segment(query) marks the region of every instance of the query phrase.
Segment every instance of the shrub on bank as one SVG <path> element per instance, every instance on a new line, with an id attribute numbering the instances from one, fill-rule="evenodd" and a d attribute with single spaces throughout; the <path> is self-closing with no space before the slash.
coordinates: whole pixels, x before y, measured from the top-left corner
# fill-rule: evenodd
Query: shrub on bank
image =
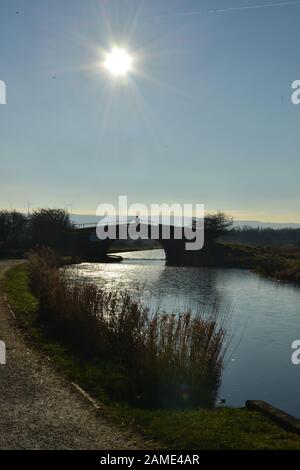
<path id="1" fill-rule="evenodd" d="M 300 269 L 299 250 L 286 249 L 280 248 L 275 249 L 271 249 L 265 254 L 257 256 L 256 260 L 256 264 L 255 271 L 263 275 L 279 280 L 300 283 Z"/>
<path id="2" fill-rule="evenodd" d="M 289 281 L 293 282 L 300 283 L 300 263 L 299 261 L 297 262 L 289 262 L 285 269 L 276 272 L 275 275 L 276 279 L 285 281 Z"/>
<path id="3" fill-rule="evenodd" d="M 217 312 L 211 313 L 209 317 L 195 316 L 188 311 L 174 316 L 158 312 L 152 313 L 137 300 L 133 299 L 127 292 L 109 291 L 90 284 L 79 284 L 69 279 L 65 273 L 57 269 L 55 257 L 49 249 L 41 252 L 31 252 L 29 259 L 29 267 L 31 287 L 40 302 L 39 319 L 54 335 L 70 345 L 78 354 L 120 367 L 126 378 L 125 397 L 129 402 L 148 407 L 197 406 L 212 406 L 219 386 L 225 349 L 225 327 L 217 321 Z"/>
<path id="4" fill-rule="evenodd" d="M 285 266 L 285 261 L 279 256 L 275 254 L 273 255 L 265 255 L 257 258 L 257 265 L 256 270 L 261 273 L 268 276 L 274 276 L 276 272 L 281 271 Z"/>

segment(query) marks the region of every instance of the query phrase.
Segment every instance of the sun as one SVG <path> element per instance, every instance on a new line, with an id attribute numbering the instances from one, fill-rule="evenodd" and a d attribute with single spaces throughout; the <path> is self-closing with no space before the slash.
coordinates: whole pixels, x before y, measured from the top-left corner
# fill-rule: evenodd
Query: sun
<path id="1" fill-rule="evenodd" d="M 117 78 L 120 77 L 124 77 L 128 75 L 132 68 L 133 59 L 130 55 L 125 49 L 116 47 L 106 54 L 106 58 L 103 64 L 106 69 L 110 72 L 112 76 Z"/>

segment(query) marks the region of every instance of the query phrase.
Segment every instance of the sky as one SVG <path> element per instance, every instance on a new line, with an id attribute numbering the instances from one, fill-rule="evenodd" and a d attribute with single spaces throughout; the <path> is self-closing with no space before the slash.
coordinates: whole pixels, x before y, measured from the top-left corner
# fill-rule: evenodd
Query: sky
<path id="1" fill-rule="evenodd" d="M 6 83 L 7 103 L 0 106 L 0 207 L 26 210 L 41 207 L 64 207 L 74 213 L 95 214 L 98 205 L 102 203 L 116 204 L 119 195 L 127 195 L 130 203 L 181 203 L 204 204 L 207 212 L 224 211 L 239 219 L 281 222 L 300 222 L 300 166 L 299 149 L 300 107 L 291 103 L 291 83 L 300 78 L 299 46 L 300 36 L 299 24 L 300 2 L 239 0 L 0 0 L 0 79 Z M 132 55 L 134 62 L 133 70 L 126 79 L 114 80 L 102 66 L 105 51 L 109 51 L 115 45 L 126 48 Z"/>

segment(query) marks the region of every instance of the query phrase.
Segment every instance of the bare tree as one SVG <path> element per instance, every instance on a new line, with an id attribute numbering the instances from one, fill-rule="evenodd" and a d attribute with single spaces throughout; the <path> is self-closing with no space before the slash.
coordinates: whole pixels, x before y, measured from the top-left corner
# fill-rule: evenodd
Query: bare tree
<path id="1" fill-rule="evenodd" d="M 221 212 L 214 215 L 209 215 L 205 216 L 204 222 L 205 234 L 205 241 L 208 243 L 213 243 L 219 238 L 228 234 L 232 229 L 233 223 L 233 219 L 225 214 Z"/>

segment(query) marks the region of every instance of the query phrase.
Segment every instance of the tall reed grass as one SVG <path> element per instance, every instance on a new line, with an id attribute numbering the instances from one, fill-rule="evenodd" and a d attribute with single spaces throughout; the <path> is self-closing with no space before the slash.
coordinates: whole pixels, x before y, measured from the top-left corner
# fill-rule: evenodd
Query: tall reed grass
<path id="1" fill-rule="evenodd" d="M 57 269 L 55 256 L 47 248 L 36 252 L 31 252 L 29 258 L 30 286 L 40 301 L 39 319 L 58 337 L 70 346 L 80 355 L 120 367 L 124 372 L 125 383 L 124 392 L 124 399 L 136 405 L 150 407 L 213 406 L 221 379 L 225 347 L 226 329 L 223 322 L 218 323 L 218 311 L 212 312 L 208 318 L 187 312 L 171 315 L 157 311 L 153 313 L 138 300 L 134 300 L 126 291 L 109 291 L 90 284 L 79 284 L 69 279 L 62 271 Z"/>

